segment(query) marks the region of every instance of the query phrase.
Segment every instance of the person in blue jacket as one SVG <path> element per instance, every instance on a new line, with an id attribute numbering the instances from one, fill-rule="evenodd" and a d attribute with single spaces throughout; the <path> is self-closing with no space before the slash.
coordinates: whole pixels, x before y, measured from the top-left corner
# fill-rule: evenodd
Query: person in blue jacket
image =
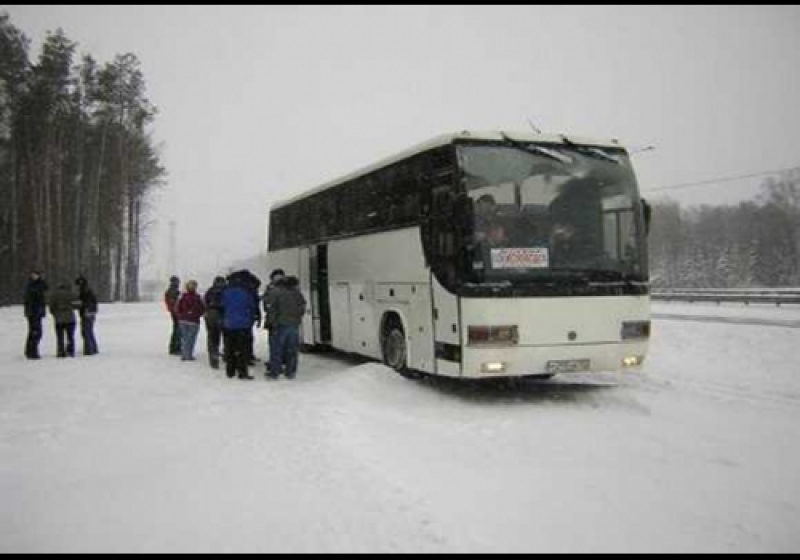
<path id="1" fill-rule="evenodd" d="M 228 378 L 234 378 L 238 375 L 239 379 L 254 379 L 248 372 L 250 357 L 249 337 L 252 333 L 253 319 L 259 312 L 257 300 L 253 298 L 249 275 L 240 270 L 228 276 L 227 285 L 222 292 L 221 301 L 221 309 L 226 371 Z"/>

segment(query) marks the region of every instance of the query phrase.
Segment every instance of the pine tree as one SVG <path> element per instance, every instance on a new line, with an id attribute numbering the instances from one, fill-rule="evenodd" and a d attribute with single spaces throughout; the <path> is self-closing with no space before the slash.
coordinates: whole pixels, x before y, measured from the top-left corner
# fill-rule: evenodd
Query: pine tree
<path id="1" fill-rule="evenodd" d="M 11 24 L 7 15 L 0 14 L 0 201 L 0 258 L 7 267 L 0 279 L 0 301 L 20 301 L 19 287 L 28 269 L 43 267 L 50 277 L 67 278 L 81 272 L 91 278 L 102 299 L 137 300 L 142 235 L 147 225 L 148 197 L 162 183 L 165 175 L 150 129 L 157 111 L 145 97 L 145 83 L 138 59 L 132 54 L 121 55 L 103 66 L 87 54 L 75 65 L 76 45 L 60 30 L 48 34 L 35 64 L 29 63 L 27 38 Z"/>

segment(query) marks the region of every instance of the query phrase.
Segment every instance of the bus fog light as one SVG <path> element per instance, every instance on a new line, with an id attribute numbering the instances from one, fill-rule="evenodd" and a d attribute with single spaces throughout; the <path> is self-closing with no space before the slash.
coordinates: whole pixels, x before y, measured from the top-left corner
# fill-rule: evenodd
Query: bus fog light
<path id="1" fill-rule="evenodd" d="M 502 373 L 506 371 L 507 364 L 499 362 L 494 362 L 492 363 L 486 363 L 482 364 L 482 373 Z"/>
<path id="2" fill-rule="evenodd" d="M 622 361 L 622 365 L 625 367 L 634 367 L 642 364 L 644 360 L 644 356 L 627 356 Z"/>

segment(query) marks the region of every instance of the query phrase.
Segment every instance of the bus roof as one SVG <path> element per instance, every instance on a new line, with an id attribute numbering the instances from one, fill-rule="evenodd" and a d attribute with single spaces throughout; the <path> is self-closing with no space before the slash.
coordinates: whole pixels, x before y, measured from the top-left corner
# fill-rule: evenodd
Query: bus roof
<path id="1" fill-rule="evenodd" d="M 456 133 L 443 134 L 416 145 L 404 151 L 352 172 L 288 199 L 278 202 L 272 205 L 273 210 L 303 199 L 395 163 L 412 157 L 420 153 L 442 146 L 450 144 L 457 140 L 502 141 L 507 137 L 517 141 L 558 144 L 574 144 L 601 147 L 609 147 L 622 148 L 621 144 L 616 139 L 610 140 L 605 140 L 569 135 L 511 131 L 464 131 Z"/>

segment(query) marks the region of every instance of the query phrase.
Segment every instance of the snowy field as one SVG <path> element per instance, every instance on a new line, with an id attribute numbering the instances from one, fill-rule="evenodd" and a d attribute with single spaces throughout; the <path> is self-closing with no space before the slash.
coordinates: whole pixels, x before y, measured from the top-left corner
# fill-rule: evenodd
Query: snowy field
<path id="1" fill-rule="evenodd" d="M 560 376 L 550 381 L 514 384 L 465 384 L 449 381 L 410 382 L 377 364 L 334 356 L 303 355 L 297 381 L 266 382 L 260 374 L 256 381 L 233 381 L 207 367 L 202 333 L 198 362 L 183 363 L 166 355 L 169 321 L 158 304 L 102 306 L 97 329 L 102 355 L 57 361 L 51 323 L 47 323 L 42 362 L 26 362 L 22 357 L 25 327 L 20 308 L 0 309 L 0 552 L 589 552 L 800 552 L 800 377 L 800 308 L 656 303 L 652 350 L 641 373 Z M 261 335 L 257 350 L 263 358 L 267 347 Z"/>

